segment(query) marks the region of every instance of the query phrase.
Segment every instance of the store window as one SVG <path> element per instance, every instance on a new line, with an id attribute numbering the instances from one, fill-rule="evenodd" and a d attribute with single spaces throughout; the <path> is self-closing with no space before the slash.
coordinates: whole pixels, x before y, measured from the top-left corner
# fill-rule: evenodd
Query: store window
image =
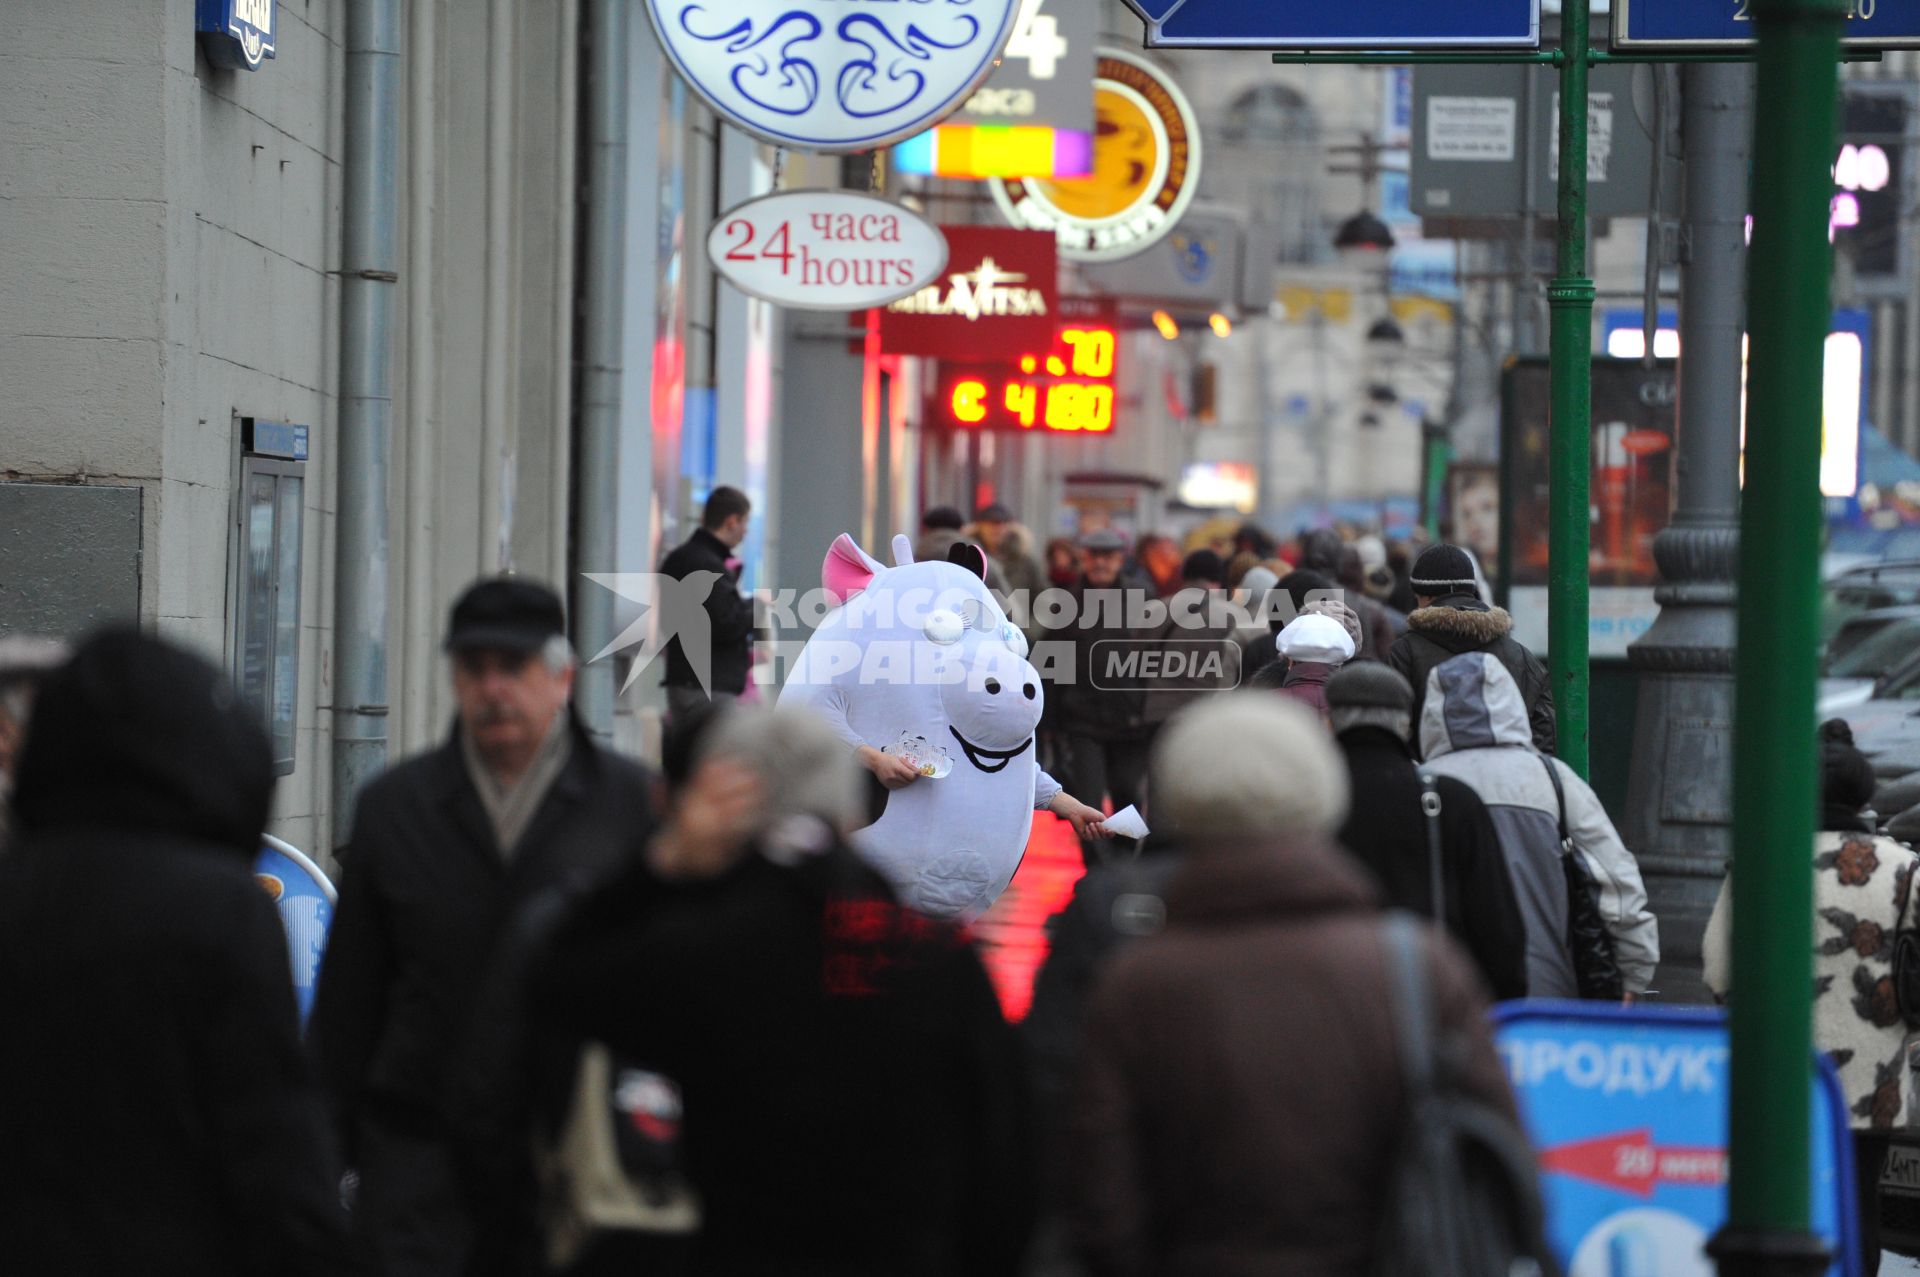
<path id="1" fill-rule="evenodd" d="M 276 775 L 290 774 L 295 767 L 298 693 L 304 473 L 307 454 L 307 427 L 241 418 L 242 446 L 237 523 L 238 576 L 236 597 L 235 676 L 244 698 L 259 714 L 272 744 Z"/>

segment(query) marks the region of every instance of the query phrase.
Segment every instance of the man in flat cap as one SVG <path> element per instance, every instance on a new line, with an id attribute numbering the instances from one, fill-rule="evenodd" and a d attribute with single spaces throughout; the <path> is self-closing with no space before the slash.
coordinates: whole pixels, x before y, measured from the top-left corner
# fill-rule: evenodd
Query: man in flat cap
<path id="1" fill-rule="evenodd" d="M 358 800 L 339 898 L 309 1031 L 349 1157 L 361 1176 L 354 1217 L 385 1273 L 398 1277 L 448 1277 L 473 1271 L 474 1215 L 457 1166 L 450 1074 L 495 950 L 516 909 L 549 887 L 605 875 L 641 856 L 653 831 L 648 778 L 639 766 L 596 745 L 569 709 L 575 669 L 560 598 L 551 588 L 522 578 L 499 577 L 476 582 L 454 605 L 446 641 L 459 715 L 447 742 L 397 765 L 369 785 Z"/>

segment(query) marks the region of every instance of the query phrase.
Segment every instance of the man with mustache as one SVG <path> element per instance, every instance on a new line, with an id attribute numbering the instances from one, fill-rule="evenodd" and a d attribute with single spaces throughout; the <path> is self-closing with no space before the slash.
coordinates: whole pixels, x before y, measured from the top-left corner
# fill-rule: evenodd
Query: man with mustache
<path id="1" fill-rule="evenodd" d="M 451 738 L 437 749 L 399 764 L 369 785 L 359 799 L 337 910 L 309 1031 L 352 1167 L 361 1175 L 354 1219 L 391 1277 L 452 1277 L 475 1270 L 475 1213 L 456 1160 L 454 1120 L 448 1111 L 449 1073 L 498 941 L 518 906 L 556 884 L 609 875 L 639 858 L 653 831 L 647 775 L 639 766 L 596 745 L 568 708 L 575 668 L 560 598 L 548 587 L 513 576 L 479 581 L 454 605 L 447 641 L 458 716 Z"/>

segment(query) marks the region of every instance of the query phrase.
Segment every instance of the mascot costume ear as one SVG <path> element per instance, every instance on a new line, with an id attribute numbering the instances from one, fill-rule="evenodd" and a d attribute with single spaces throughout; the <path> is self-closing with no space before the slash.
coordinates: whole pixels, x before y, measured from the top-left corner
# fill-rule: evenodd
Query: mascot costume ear
<path id="1" fill-rule="evenodd" d="M 916 763 L 921 777 L 888 794 L 885 810 L 872 824 L 852 834 L 851 843 L 894 887 L 902 902 L 929 915 L 970 919 L 985 911 L 1006 887 L 1026 850 L 1039 774 L 1033 743 L 1044 690 L 1003 610 L 983 583 L 988 561 L 979 545 L 959 543 L 945 561 L 914 562 L 908 537 L 894 538 L 895 567 L 881 566 L 845 534 L 834 541 L 821 567 L 823 586 L 841 605 L 824 619 L 790 670 L 780 701 L 806 705 L 824 716 L 852 749 L 868 745 Z"/>
<path id="2" fill-rule="evenodd" d="M 957 542 L 948 549 L 948 561 L 972 572 L 984 581 L 987 568 L 986 556 L 983 548 L 975 544 L 967 542 Z"/>

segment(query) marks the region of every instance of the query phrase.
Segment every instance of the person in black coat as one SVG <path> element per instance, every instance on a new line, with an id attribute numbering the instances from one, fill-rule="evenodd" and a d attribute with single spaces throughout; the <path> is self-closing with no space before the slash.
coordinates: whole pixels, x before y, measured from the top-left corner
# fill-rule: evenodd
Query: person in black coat
<path id="1" fill-rule="evenodd" d="M 1534 747 L 1547 755 L 1555 752 L 1556 721 L 1552 685 L 1543 662 L 1512 635 L 1513 620 L 1505 609 L 1490 606 L 1481 599 L 1472 560 L 1462 548 L 1442 543 L 1426 549 L 1413 566 L 1412 585 L 1419 605 L 1408 617 L 1408 629 L 1394 641 L 1386 660 L 1413 688 L 1413 721 L 1417 735 L 1431 670 L 1453 657 L 1470 652 L 1485 652 L 1497 658 L 1513 676 L 1526 706 Z"/>
<path id="2" fill-rule="evenodd" d="M 574 674 L 560 600 L 550 589 L 515 577 L 478 582 L 454 606 L 449 634 L 459 719 L 447 744 L 396 766 L 369 785 L 359 799 L 329 946 L 323 962 L 309 1030 L 351 1163 L 361 1172 L 356 1218 L 390 1277 L 441 1277 L 473 1271 L 474 1210 L 449 1109 L 450 1071 L 497 942 L 515 909 L 556 883 L 577 877 L 608 877 L 637 860 L 652 831 L 646 771 L 594 744 L 567 708 Z"/>
<path id="3" fill-rule="evenodd" d="M 1413 695 L 1404 678 L 1381 663 L 1365 662 L 1346 666 L 1329 681 L 1326 690 L 1333 730 L 1348 766 L 1355 801 L 1338 838 L 1341 845 L 1373 873 L 1389 906 L 1432 916 L 1431 842 L 1420 772 L 1408 743 Z M 1439 834 L 1446 926 L 1474 959 L 1495 1001 L 1527 995 L 1525 928 L 1492 819 L 1476 791 L 1453 777 L 1437 776 L 1432 787 L 1440 802 Z"/>
<path id="4" fill-rule="evenodd" d="M 750 671 L 755 614 L 753 602 L 738 591 L 741 571 L 735 552 L 746 537 L 752 509 L 748 498 L 736 488 L 716 487 L 705 504 L 701 526 L 662 561 L 661 574 L 683 582 L 696 574 L 713 574 L 703 601 L 709 624 L 708 681 L 704 684 L 680 637 L 671 638 L 665 645 L 666 668 L 662 684 L 668 689 L 669 713 L 682 717 L 713 697 L 735 698 L 745 690 Z"/>
<path id="5" fill-rule="evenodd" d="M 999 1277 L 1019 1271 L 1032 1213 L 1023 1061 L 980 962 L 957 930 L 899 907 L 882 879 L 845 846 L 843 833 L 864 818 L 859 773 L 836 735 L 807 710 L 726 710 L 708 729 L 697 763 L 645 865 L 586 903 L 534 965 L 528 998 L 538 1039 L 595 1042 L 676 1082 L 682 1094 L 685 1170 L 701 1203 L 702 1222 L 683 1270 L 697 1275 L 830 1273 L 838 1277 Z"/>
<path id="6" fill-rule="evenodd" d="M 274 788 L 271 748 L 255 717 L 239 706 L 230 679 L 197 657 L 129 629 L 94 637 L 43 685 L 12 798 L 20 838 L 0 867 L 0 1148 L 0 1249 L 8 1272 L 106 1277 L 249 1277 L 357 1272 L 322 1108 L 301 1050 L 286 937 L 273 904 L 252 873 Z"/>

